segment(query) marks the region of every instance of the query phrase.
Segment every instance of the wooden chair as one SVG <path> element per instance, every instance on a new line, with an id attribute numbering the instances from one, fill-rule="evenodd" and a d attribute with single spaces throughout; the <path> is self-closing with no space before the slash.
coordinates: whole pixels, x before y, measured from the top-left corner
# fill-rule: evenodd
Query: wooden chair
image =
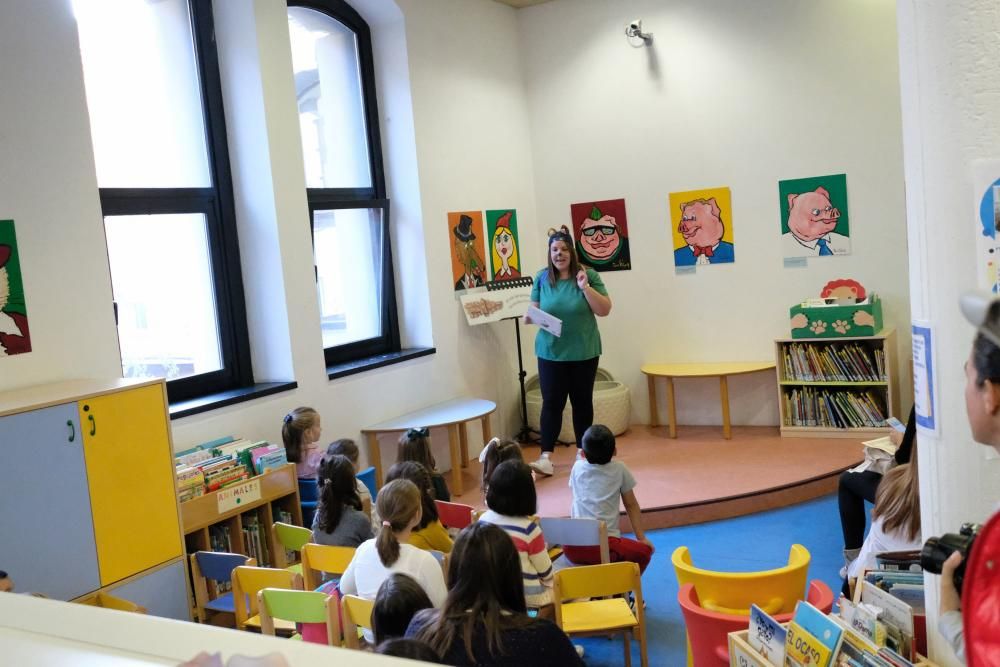
<path id="1" fill-rule="evenodd" d="M 473 523 L 475 509 L 471 506 L 465 504 L 435 500 L 435 504 L 439 515 L 439 518 L 443 526 L 451 531 L 459 531 Z"/>
<path id="2" fill-rule="evenodd" d="M 259 630 L 261 626 L 257 593 L 264 588 L 276 588 L 302 590 L 302 576 L 282 569 L 241 566 L 234 569 L 232 574 L 233 594 L 237 629 L 244 630 L 249 628 Z M 276 620 L 276 629 L 288 633 L 294 631 L 294 623 Z"/>
<path id="3" fill-rule="evenodd" d="M 323 582 L 319 572 L 325 572 L 339 577 L 344 572 L 354 556 L 356 549 L 352 547 L 345 547 L 321 545 L 313 543 L 304 544 L 301 551 L 302 561 L 302 572 L 306 590 L 316 590 Z"/>
<path id="4" fill-rule="evenodd" d="M 285 569 L 301 575 L 302 571 L 301 562 L 289 564 L 285 551 L 301 552 L 302 546 L 310 541 L 312 533 L 308 528 L 275 521 L 272 525 L 272 542 L 275 546 L 273 555 L 276 568 Z"/>
<path id="5" fill-rule="evenodd" d="M 607 528 L 602 520 L 583 518 L 568 518 L 540 517 L 539 525 L 548 546 L 597 546 L 600 550 L 600 563 L 611 563 L 608 543 Z M 554 555 L 553 562 L 554 571 L 569 567 L 574 567 L 573 563 L 560 553 L 553 554 L 550 548 L 550 556 Z"/>
<path id="6" fill-rule="evenodd" d="M 190 566 L 195 596 L 196 617 L 199 622 L 206 623 L 212 613 L 220 613 L 235 614 L 235 610 L 233 593 L 219 590 L 224 586 L 228 586 L 231 582 L 233 569 L 239 566 L 255 565 L 256 561 L 242 554 L 222 552 L 199 551 L 190 555 Z"/>
<path id="7" fill-rule="evenodd" d="M 262 634 L 275 636 L 275 619 L 301 624 L 299 633 L 303 641 L 338 646 L 342 643 L 338 604 L 336 598 L 319 592 L 266 588 L 258 592 L 258 604 Z"/>
<path id="8" fill-rule="evenodd" d="M 341 601 L 343 622 L 344 641 L 346 648 L 360 649 L 359 628 L 372 632 L 372 613 L 374 601 L 351 595 L 344 595 Z"/>
<path id="9" fill-rule="evenodd" d="M 648 653 L 640 571 L 637 564 L 630 562 L 613 563 L 566 568 L 555 573 L 554 584 L 555 623 L 569 636 L 590 636 L 622 633 L 624 642 L 624 662 L 627 667 L 631 667 L 631 640 L 633 633 L 640 642 L 641 667 L 648 667 Z M 634 612 L 625 597 L 610 597 L 630 594 L 634 597 Z"/>

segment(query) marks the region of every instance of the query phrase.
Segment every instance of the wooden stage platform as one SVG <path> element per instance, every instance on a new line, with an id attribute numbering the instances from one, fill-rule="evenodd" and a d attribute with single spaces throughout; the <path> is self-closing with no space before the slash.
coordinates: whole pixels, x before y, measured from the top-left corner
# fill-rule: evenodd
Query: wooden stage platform
<path id="1" fill-rule="evenodd" d="M 860 439 L 781 438 L 777 427 L 756 427 L 734 426 L 732 440 L 724 440 L 720 426 L 679 426 L 677 439 L 669 439 L 666 427 L 636 425 L 617 438 L 618 458 L 627 464 L 637 480 L 636 495 L 643 509 L 643 524 L 648 529 L 684 525 L 743 515 L 789 505 L 834 492 L 840 472 L 864 460 Z M 571 499 L 567 481 L 577 448 L 557 447 L 554 453 L 555 475 L 536 480 L 540 514 L 544 516 L 568 516 Z M 486 505 L 479 489 L 481 466 L 474 458 L 464 472 L 466 493 L 452 499 L 481 508 Z M 537 444 L 524 447 L 526 461 L 537 459 L 539 449 Z M 623 514 L 623 530 L 628 530 L 628 523 Z"/>

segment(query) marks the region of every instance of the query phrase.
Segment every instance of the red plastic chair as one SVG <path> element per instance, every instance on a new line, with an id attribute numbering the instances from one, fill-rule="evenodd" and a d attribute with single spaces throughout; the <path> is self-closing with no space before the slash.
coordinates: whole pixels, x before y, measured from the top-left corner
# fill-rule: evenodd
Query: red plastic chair
<path id="1" fill-rule="evenodd" d="M 730 663 L 728 651 L 728 633 L 746 630 L 749 625 L 749 616 L 724 614 L 707 610 L 701 607 L 693 584 L 685 584 L 679 589 L 678 598 L 685 621 L 694 667 L 728 667 Z M 825 583 L 815 580 L 809 584 L 806 600 L 825 613 L 829 613 L 834 601 L 834 593 Z M 790 621 L 795 612 L 774 616 L 779 623 Z"/>
<path id="2" fill-rule="evenodd" d="M 462 530 L 473 522 L 473 517 L 474 507 L 465 504 L 435 500 L 436 505 L 440 520 L 442 525 L 449 529 Z"/>

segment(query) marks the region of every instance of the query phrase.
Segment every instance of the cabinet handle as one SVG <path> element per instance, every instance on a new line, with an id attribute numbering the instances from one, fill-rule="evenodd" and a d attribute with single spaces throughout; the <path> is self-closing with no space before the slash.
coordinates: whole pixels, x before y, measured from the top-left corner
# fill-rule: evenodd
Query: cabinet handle
<path id="1" fill-rule="evenodd" d="M 75 438 L 75 423 L 71 420 L 67 420 L 67 425 L 69 428 L 69 433 L 68 442 L 74 442 Z"/>
<path id="2" fill-rule="evenodd" d="M 88 415 L 88 419 L 91 424 L 90 435 L 92 436 L 96 435 L 96 421 L 93 415 Z"/>

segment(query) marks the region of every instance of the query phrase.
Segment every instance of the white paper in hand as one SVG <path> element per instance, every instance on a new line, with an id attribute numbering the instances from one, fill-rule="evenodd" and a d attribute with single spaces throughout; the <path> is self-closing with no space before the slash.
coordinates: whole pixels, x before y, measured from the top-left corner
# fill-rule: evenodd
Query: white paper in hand
<path id="1" fill-rule="evenodd" d="M 557 337 L 561 337 L 562 321 L 548 313 L 534 306 L 530 306 L 525 314 L 530 317 L 532 323 L 537 325 L 549 333 Z"/>

